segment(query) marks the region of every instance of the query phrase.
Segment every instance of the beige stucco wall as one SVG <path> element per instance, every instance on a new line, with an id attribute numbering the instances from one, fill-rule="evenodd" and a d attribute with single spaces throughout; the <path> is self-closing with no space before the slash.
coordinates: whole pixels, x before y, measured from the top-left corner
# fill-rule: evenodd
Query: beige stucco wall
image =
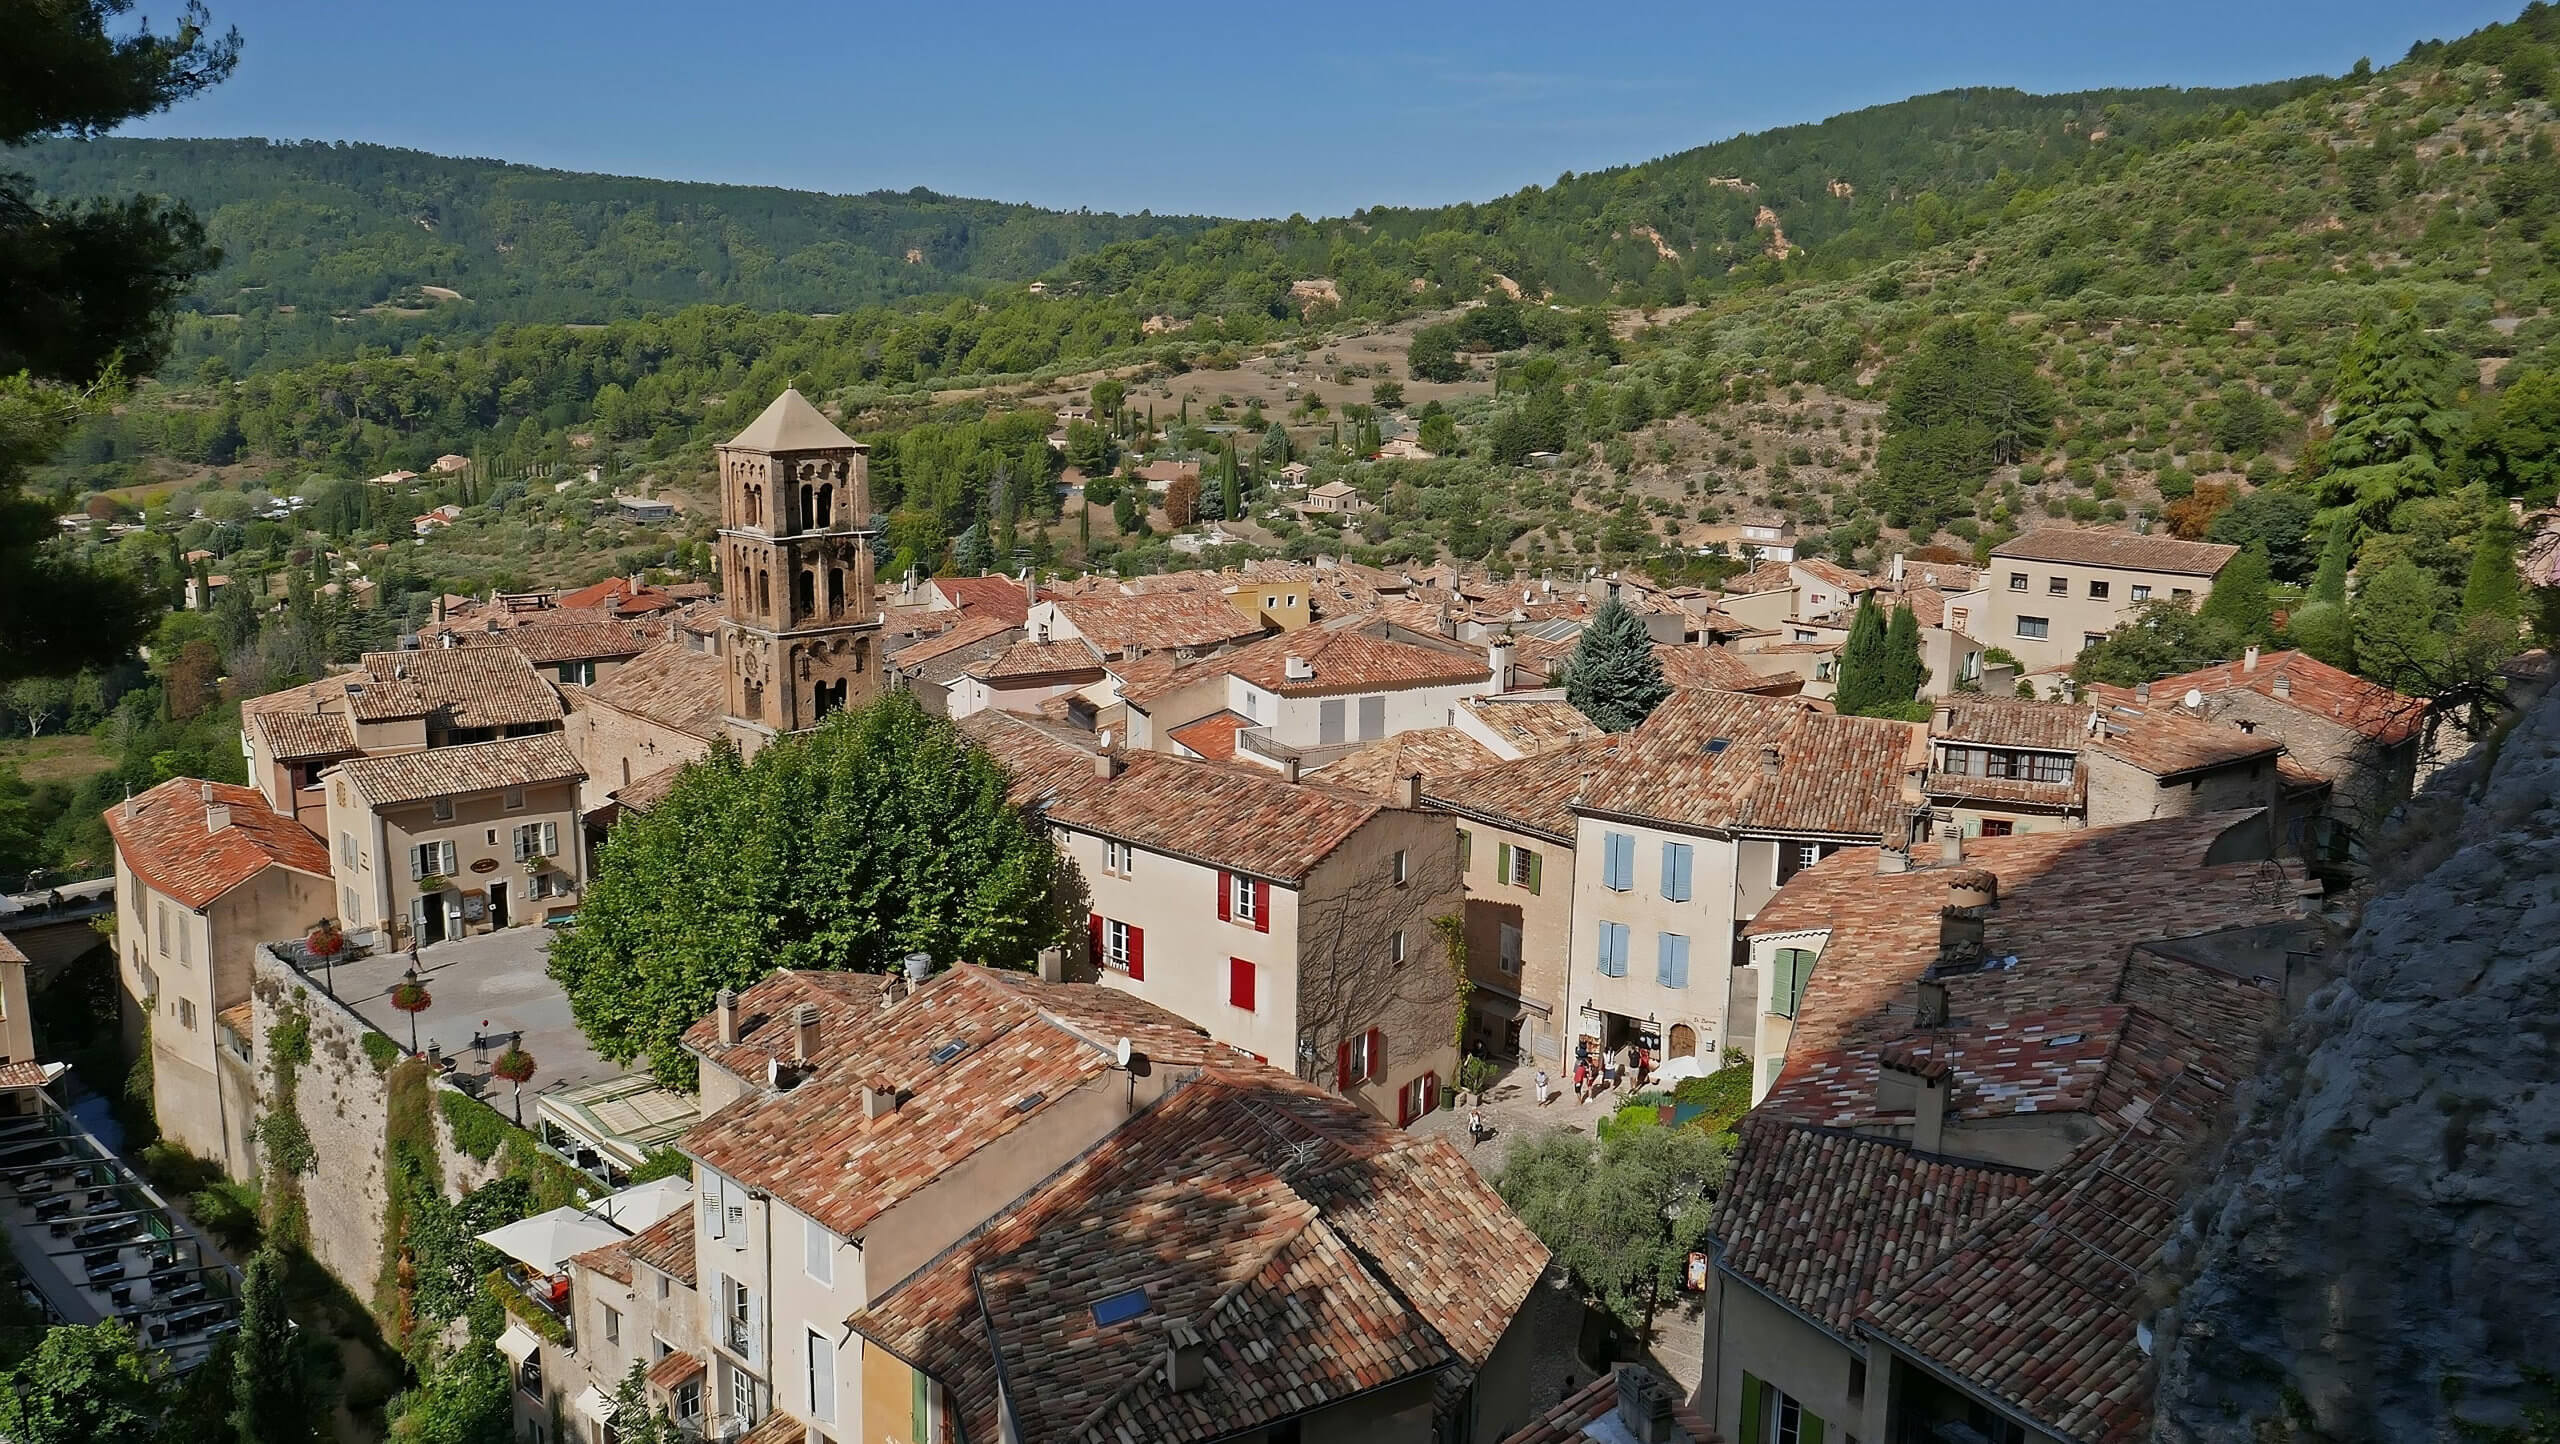
<path id="1" fill-rule="evenodd" d="M 1762 593 L 1725 598 L 1721 605 L 1726 614 L 1747 626 L 1755 628 L 1777 628 L 1795 615 L 1795 590 L 1789 588 Z"/>
<path id="2" fill-rule="evenodd" d="M 1298 889 L 1275 881 L 1270 887 L 1270 930 L 1217 917 L 1218 870 L 1163 853 L 1138 850 L 1126 876 L 1104 871 L 1104 840 L 1092 834 L 1061 828 L 1053 834 L 1090 893 L 1090 911 L 1142 929 L 1145 978 L 1135 981 L 1117 969 L 1099 968 L 1099 981 L 1147 999 L 1206 1029 L 1210 1035 L 1285 1068 L 1293 1066 L 1298 1035 L 1298 929 L 1303 899 Z M 1229 958 L 1242 958 L 1256 965 L 1255 1007 L 1249 1012 L 1229 1002 Z"/>
<path id="3" fill-rule="evenodd" d="M 2195 773 L 2167 781 L 2101 752 L 2083 753 L 2083 766 L 2087 781 L 2087 822 L 2095 826 L 2274 805 L 2276 772 L 2272 756 L 2237 765 Z"/>
<path id="4" fill-rule="evenodd" d="M 1668 1058 L 1673 1027 L 1685 1024 L 1696 1032 L 1696 1055 L 1712 1059 L 1709 1042 L 1720 1039 L 1736 923 L 1739 851 L 1732 840 L 1669 831 L 1623 819 L 1578 818 L 1571 953 L 1567 994 L 1568 1058 L 1571 1036 L 1605 1037 L 1600 1020 L 1583 1014 L 1586 1004 L 1640 1021 L 1654 1018 Z M 1662 897 L 1662 852 L 1666 840 L 1692 846 L 1691 900 L 1677 903 Z M 1634 837 L 1632 888 L 1618 892 L 1603 885 L 1604 834 L 1620 832 Z M 1663 988 L 1658 981 L 1658 936 L 1668 931 L 1690 939 L 1687 987 Z M 1629 929 L 1626 976 L 1613 978 L 1599 974 L 1598 925 L 1604 921 L 1624 924 Z"/>
<path id="5" fill-rule="evenodd" d="M 1381 1029 L 1387 1042 L 1383 1070 L 1366 1084 L 1354 1085 L 1348 1096 L 1390 1121 L 1397 1117 L 1397 1092 L 1427 1072 L 1439 1077 L 1444 1098 L 1457 1086 L 1458 974 L 1434 919 L 1463 919 L 1464 899 L 1453 819 L 1442 813 L 1385 808 L 1335 850 L 1310 874 L 1301 903 L 1298 1013 L 1301 1033 L 1317 1047 L 1316 1082 L 1332 1083 L 1336 1043 L 1369 1028 Z M 1407 852 L 1410 878 L 1401 886 L 1393 883 L 1393 854 Z M 1393 934 L 1403 932 L 1407 953 L 1401 967 L 1391 963 Z M 1292 1067 L 1289 1055 L 1273 1055 L 1275 1065 Z"/>
<path id="6" fill-rule="evenodd" d="M 1719 1267 L 1711 1271 L 1704 1318 L 1706 1367 L 1698 1399 L 1699 1407 L 1723 1438 L 1740 1440 L 1742 1387 L 1744 1373 L 1776 1386 L 1825 1422 L 1824 1440 L 1842 1439 L 1861 1430 L 1869 1389 L 1853 1400 L 1849 1393 L 1851 1363 L 1857 1356 L 1847 1345 Z"/>
<path id="7" fill-rule="evenodd" d="M 2107 633 L 2142 603 L 2134 598 L 2135 587 L 2148 587 L 2150 600 L 2170 599 L 2182 590 L 2198 602 L 2210 591 L 2211 579 L 2192 575 L 2007 558 L 1994 555 L 1984 570 L 1983 621 L 1971 630 L 1986 646 L 2002 648 L 2019 657 L 2029 671 L 2068 664 L 2083 649 L 2085 635 Z M 2033 640 L 2017 635 L 2017 619 L 2023 615 L 2049 619 L 2047 637 Z M 2106 583 L 2109 594 L 2104 600 L 2090 597 L 2089 583 Z M 2065 592 L 2057 596 L 2049 589 L 2057 578 L 2065 584 Z M 2012 577 L 2025 576 L 2025 590 L 2013 590 Z"/>
<path id="8" fill-rule="evenodd" d="M 1464 880 L 1469 977 L 1481 986 L 1501 989 L 1537 1006 L 1520 1009 L 1522 1050 L 1547 1063 L 1555 1080 L 1564 1077 L 1565 976 L 1570 962 L 1575 868 L 1572 846 L 1461 816 L 1455 825 L 1470 836 Z M 1540 859 L 1539 892 L 1504 881 L 1499 870 L 1504 845 L 1536 852 Z M 1500 929 L 1505 923 L 1520 930 L 1519 972 L 1505 972 L 1500 963 Z"/>
<path id="9" fill-rule="evenodd" d="M 578 789 L 578 808 L 585 813 L 604 805 L 609 795 L 629 783 L 668 767 L 700 759 L 710 751 L 710 740 L 585 698 L 565 718 L 564 739 L 586 774 Z"/>
<path id="10" fill-rule="evenodd" d="M 569 780 L 526 787 L 522 807 L 507 809 L 503 790 L 454 796 L 452 819 L 437 820 L 432 800 L 375 809 L 342 777 L 329 782 L 329 830 L 326 837 L 339 878 L 342 909 L 351 893 L 363 912 L 348 914 L 351 927 L 376 928 L 395 918 L 405 927 L 411 901 L 420 891 L 409 873 L 409 849 L 430 841 L 452 841 L 456 854 L 455 886 L 446 893 L 449 917 L 461 897 L 475 890 L 485 895 L 494 881 L 506 885 L 510 927 L 541 923 L 551 911 L 572 908 L 584 876 L 584 851 L 580 841 L 577 782 Z M 536 900 L 529 895 L 530 879 L 514 855 L 514 828 L 548 821 L 554 825 L 557 851 L 549 861 L 574 884 L 570 895 Z M 351 874 L 345 862 L 345 839 L 353 837 L 358 861 Z M 487 871 L 474 871 L 475 862 L 494 863 Z M 486 920 L 465 930 L 486 931 Z"/>

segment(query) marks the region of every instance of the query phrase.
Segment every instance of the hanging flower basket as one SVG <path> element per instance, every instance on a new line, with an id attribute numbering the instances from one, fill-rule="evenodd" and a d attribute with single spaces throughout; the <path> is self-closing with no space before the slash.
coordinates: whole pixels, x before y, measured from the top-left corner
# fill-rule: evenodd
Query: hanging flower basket
<path id="1" fill-rule="evenodd" d="M 421 894 L 430 896 L 449 890 L 453 885 L 451 879 L 440 875 L 428 875 L 419 879 L 418 887 Z"/>
<path id="2" fill-rule="evenodd" d="M 512 1045 L 492 1063 L 492 1075 L 510 1082 L 520 1087 L 535 1076 L 537 1070 L 536 1059 L 519 1047 Z"/>
<path id="3" fill-rule="evenodd" d="M 391 1005 L 402 1012 L 414 1014 L 427 1010 L 432 1004 L 431 994 L 423 984 L 412 981 L 395 985 L 390 994 Z"/>
<path id="4" fill-rule="evenodd" d="M 346 938 L 333 922 L 324 920 L 312 928 L 304 940 L 306 953 L 315 958 L 331 958 L 340 954 L 346 946 Z"/>

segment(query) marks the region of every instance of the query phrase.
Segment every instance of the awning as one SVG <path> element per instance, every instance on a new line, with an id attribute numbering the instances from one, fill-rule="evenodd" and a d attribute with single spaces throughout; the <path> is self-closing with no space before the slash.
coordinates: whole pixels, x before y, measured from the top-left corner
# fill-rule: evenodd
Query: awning
<path id="1" fill-rule="evenodd" d="M 622 1240 L 629 1236 L 625 1231 L 573 1207 L 563 1207 L 478 1235 L 478 1240 L 545 1275 L 558 1274 L 566 1260 L 583 1252 Z"/>
<path id="2" fill-rule="evenodd" d="M 613 1400 L 596 1386 L 590 1383 L 575 1399 L 576 1413 L 601 1428 L 609 1424 L 613 1408 Z"/>
<path id="3" fill-rule="evenodd" d="M 495 1343 L 497 1351 L 519 1369 L 527 1359 L 539 1351 L 540 1339 L 520 1322 L 511 1318 Z"/>

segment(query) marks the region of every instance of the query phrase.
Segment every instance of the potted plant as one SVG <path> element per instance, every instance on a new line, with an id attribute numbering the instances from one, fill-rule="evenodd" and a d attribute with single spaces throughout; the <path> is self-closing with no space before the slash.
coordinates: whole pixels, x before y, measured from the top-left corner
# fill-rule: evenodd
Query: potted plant
<path id="1" fill-rule="evenodd" d="M 453 885 L 452 880 L 442 875 L 431 874 L 421 877 L 418 881 L 418 888 L 422 895 L 431 896 L 449 890 Z"/>
<path id="2" fill-rule="evenodd" d="M 304 940 L 306 952 L 312 957 L 322 959 L 334 958 L 344 950 L 347 940 L 332 919 L 323 918 L 310 929 Z"/>

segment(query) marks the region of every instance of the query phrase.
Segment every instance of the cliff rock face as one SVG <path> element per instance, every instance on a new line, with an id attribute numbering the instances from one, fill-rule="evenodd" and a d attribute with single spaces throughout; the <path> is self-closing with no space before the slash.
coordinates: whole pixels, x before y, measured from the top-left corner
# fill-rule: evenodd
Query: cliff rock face
<path id="1" fill-rule="evenodd" d="M 2465 1438 L 2462 1422 L 2503 1427 L 2552 1402 L 2546 1370 L 2560 1364 L 2560 691 L 2521 717 L 2504 742 L 2439 778 L 2390 846 L 2399 883 L 2386 883 L 2337 959 L 2338 978 L 2310 1000 L 2245 1109 L 2216 1180 L 2201 1192 L 2165 1263 L 2186 1285 L 2158 1328 L 2157 1438 L 2169 1441 L 2423 1441 Z"/>

